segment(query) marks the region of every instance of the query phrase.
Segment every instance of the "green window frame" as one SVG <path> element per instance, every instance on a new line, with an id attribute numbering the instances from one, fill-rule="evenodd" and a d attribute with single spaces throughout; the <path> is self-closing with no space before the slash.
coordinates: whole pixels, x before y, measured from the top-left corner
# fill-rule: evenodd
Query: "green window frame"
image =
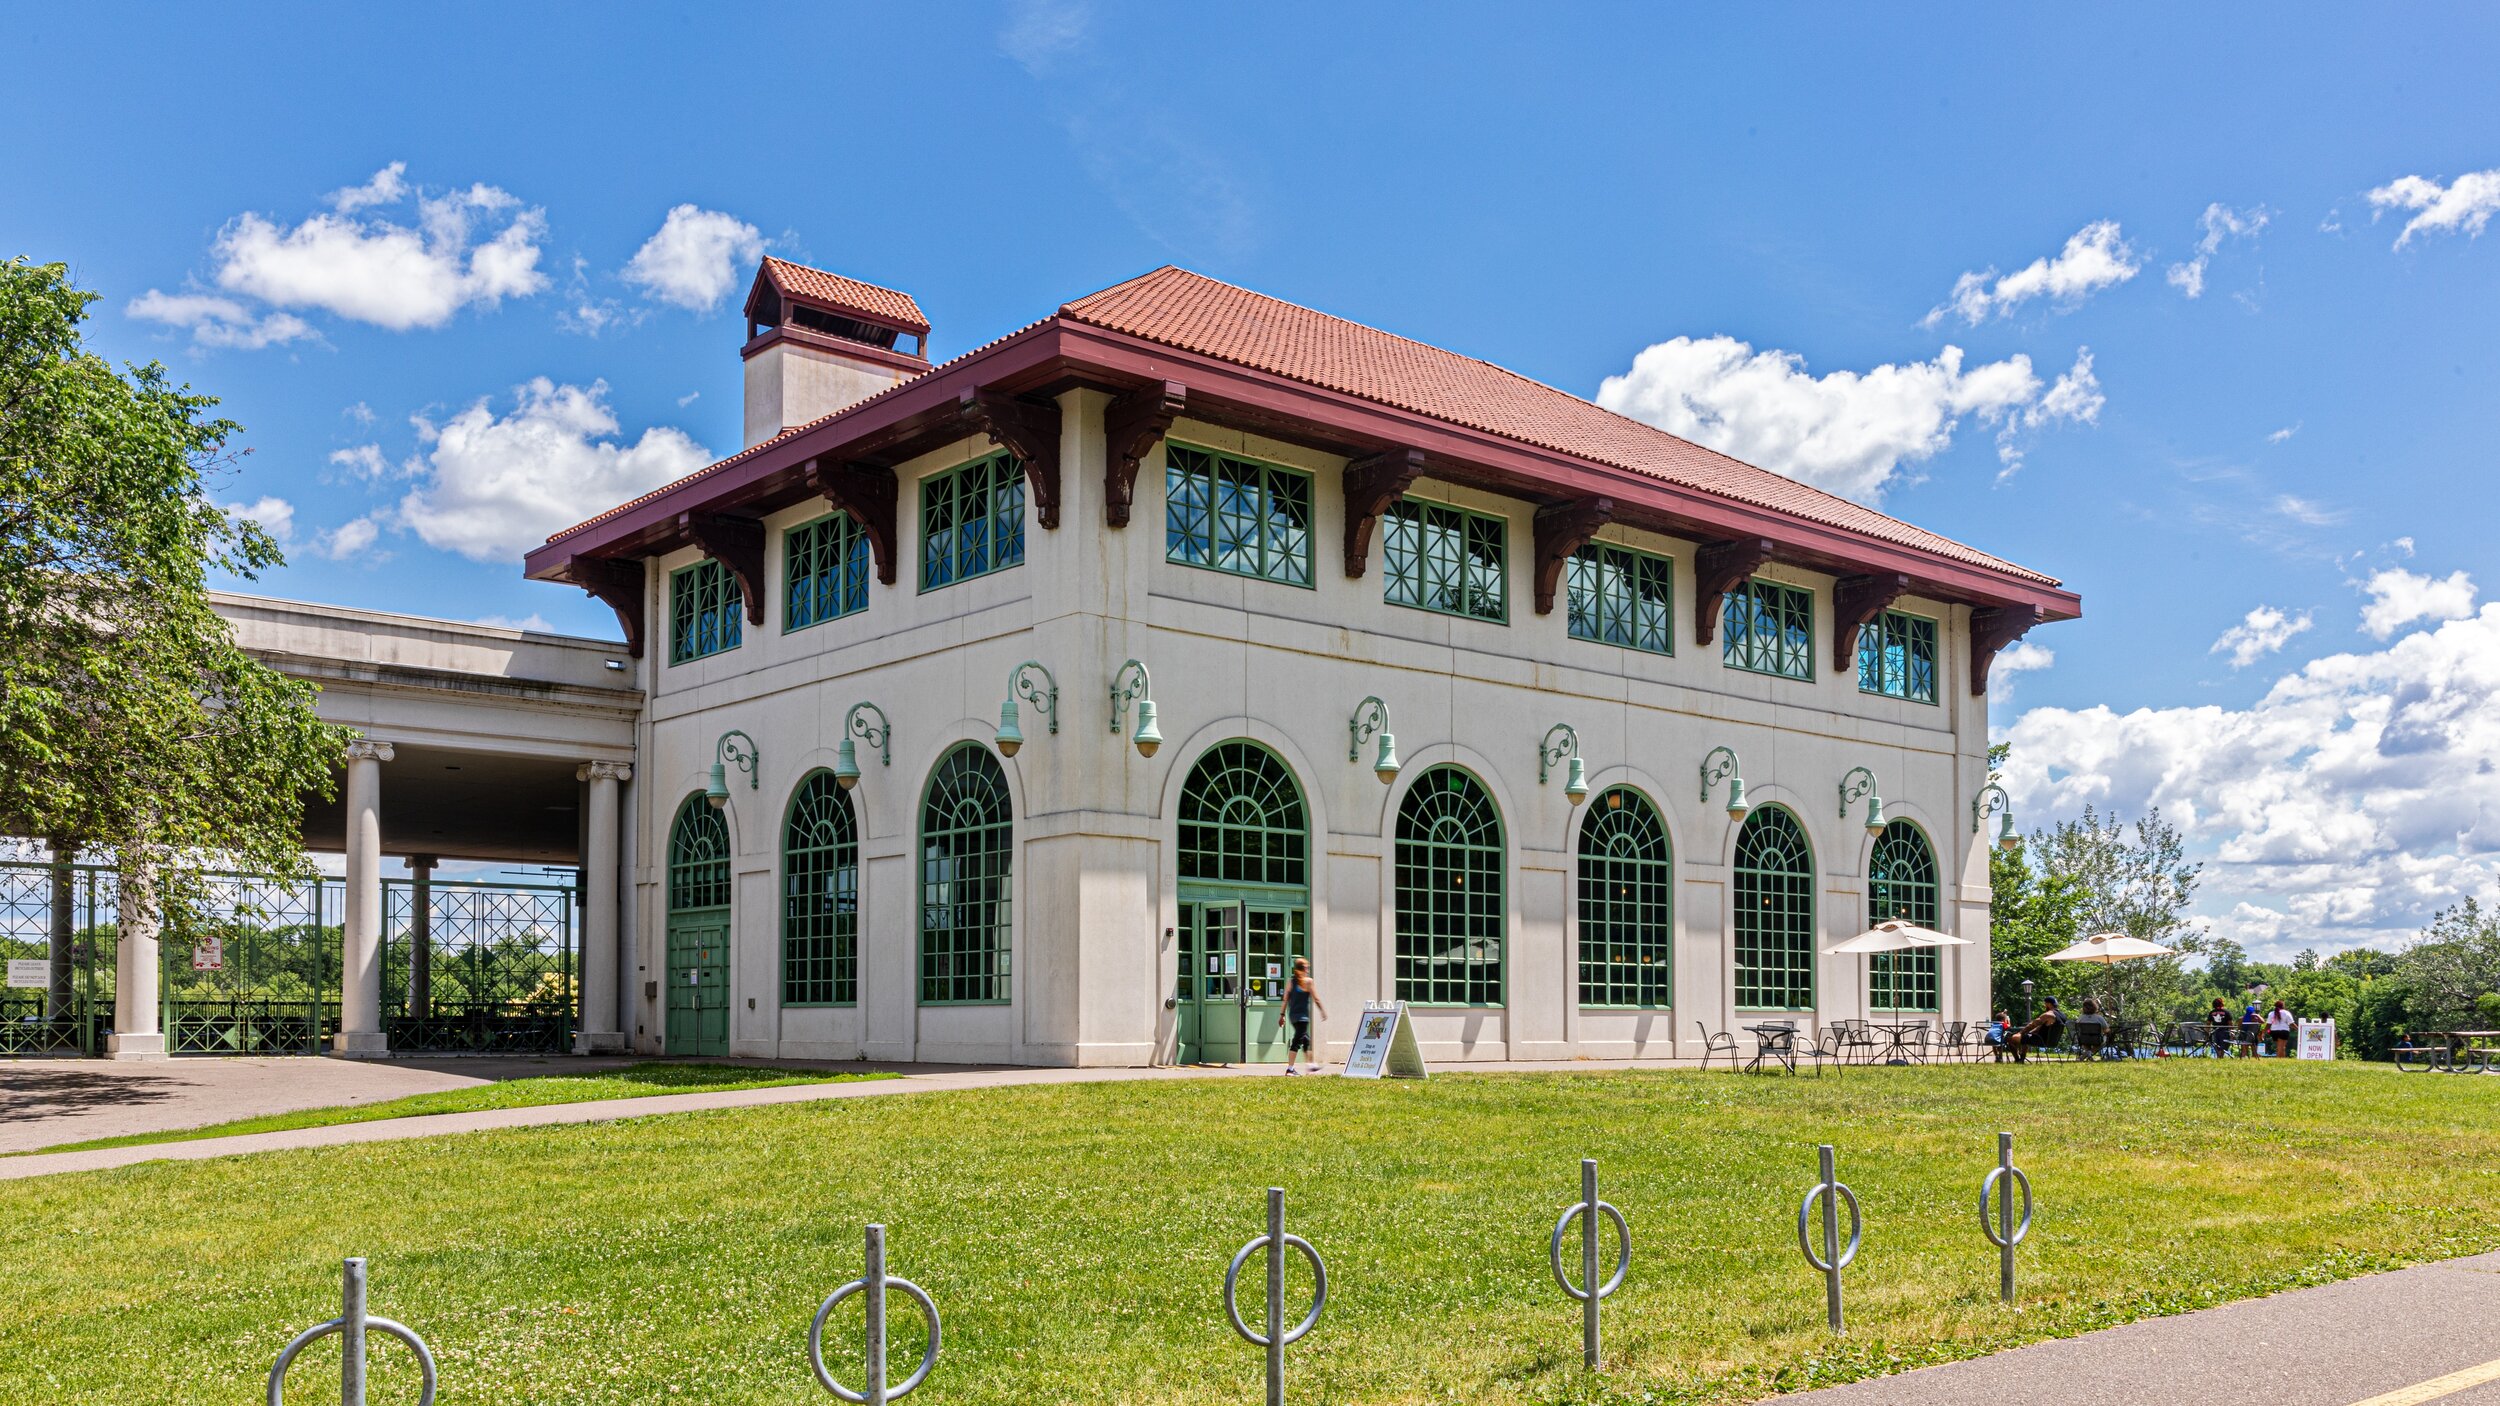
<path id="1" fill-rule="evenodd" d="M 1384 599 L 1391 604 L 1497 623 L 1507 624 L 1507 523 L 1501 518 L 1452 506 L 1401 498 L 1383 516 L 1385 544 Z"/>
<path id="2" fill-rule="evenodd" d="M 1571 638 L 1666 655 L 1672 655 L 1672 561 L 1666 557 L 1611 543 L 1591 543 L 1578 550 L 1567 562 L 1567 628 Z"/>
<path id="3" fill-rule="evenodd" d="M 1729 590 L 1724 597 L 1722 626 L 1723 662 L 1729 668 L 1810 682 L 1813 676 L 1813 593 L 1808 589 L 1756 578 Z"/>
<path id="4" fill-rule="evenodd" d="M 1768 805 L 1752 810 L 1739 832 L 1734 873 L 1734 955 L 1736 1006 L 1748 1011 L 1804 1011 L 1813 1009 L 1815 948 L 1812 847 L 1799 820 L 1782 806 Z"/>
<path id="5" fill-rule="evenodd" d="M 1921 830 L 1909 820 L 1892 820 L 1873 845 L 1869 865 L 1869 924 L 1900 919 L 1934 930 L 1940 927 L 1940 890 L 1935 852 Z M 1940 953 L 1934 948 L 1874 955 L 1871 963 L 1869 1002 L 1871 1008 L 1923 1012 L 1940 1011 Z"/>
<path id="6" fill-rule="evenodd" d="M 858 998 L 859 855 L 856 821 L 849 796 L 829 771 L 817 770 L 804 779 L 794 794 L 783 835 L 782 1004 L 787 1007 L 855 1005 Z"/>
<path id="7" fill-rule="evenodd" d="M 674 570 L 670 578 L 670 663 L 674 665 L 736 649 L 742 641 L 741 590 L 724 562 L 708 558 Z"/>
<path id="8" fill-rule="evenodd" d="M 1579 1001 L 1583 1007 L 1658 1009 L 1673 1005 L 1673 871 L 1671 846 L 1659 811 L 1643 794 L 1619 785 L 1592 799 L 1578 845 Z"/>
<path id="9" fill-rule="evenodd" d="M 923 592 L 1020 565 L 1024 559 L 1025 535 L 1024 521 L 1025 485 L 1020 461 L 1002 452 L 922 479 L 920 488 L 922 541 L 920 587 Z"/>
<path id="10" fill-rule="evenodd" d="M 788 529 L 785 533 L 785 633 L 867 610 L 872 554 L 867 533 L 850 514 L 837 512 Z"/>
<path id="11" fill-rule="evenodd" d="M 698 792 L 683 801 L 672 824 L 667 867 L 668 910 L 672 912 L 728 907 L 731 901 L 731 858 L 729 837 L 723 816 Z"/>
<path id="12" fill-rule="evenodd" d="M 1306 472 L 1212 450 L 1166 441 L 1166 482 L 1167 560 L 1173 563 L 1302 587 L 1313 587 L 1313 477 Z"/>
<path id="13" fill-rule="evenodd" d="M 964 742 L 945 755 L 932 773 L 921 810 L 919 1000 L 922 1005 L 1003 1004 L 1011 999 L 1013 825 L 1010 794 L 997 762 L 980 745 Z"/>
<path id="14" fill-rule="evenodd" d="M 1859 688 L 1861 692 L 1932 704 L 1937 701 L 1937 656 L 1938 624 L 1934 619 L 1887 610 L 1860 629 L 1858 649 Z"/>
<path id="15" fill-rule="evenodd" d="M 1299 787 L 1282 761 L 1266 748 L 1248 740 L 1232 740 L 1209 749 L 1186 779 L 1179 809 L 1179 877 L 1185 881 L 1306 888 L 1309 883 L 1307 810 Z"/>
<path id="16" fill-rule="evenodd" d="M 1420 1005 L 1495 1007 L 1504 1004 L 1505 886 L 1506 852 L 1499 812 L 1481 782 L 1461 768 L 1442 764 L 1425 771 L 1400 803 L 1396 832 L 1395 977 L 1397 999 Z"/>

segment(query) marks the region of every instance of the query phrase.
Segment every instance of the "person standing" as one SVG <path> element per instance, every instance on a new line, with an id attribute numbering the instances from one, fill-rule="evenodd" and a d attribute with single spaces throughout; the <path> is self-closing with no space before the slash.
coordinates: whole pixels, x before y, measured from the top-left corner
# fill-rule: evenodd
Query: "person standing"
<path id="1" fill-rule="evenodd" d="M 1323 1018 L 1326 1009 L 1317 997 L 1307 958 L 1296 957 L 1293 961 L 1286 993 L 1286 1015 L 1291 1032 L 1289 1041 L 1286 1074 L 1297 1074 L 1296 1060 L 1298 1052 L 1310 1052 L 1312 1072 L 1319 1072 L 1321 1066 L 1316 1054 L 1311 1033 L 1314 1007 Z"/>
<path id="2" fill-rule="evenodd" d="M 2282 999 L 2277 998 L 2267 1016 L 2267 1030 L 2274 1057 L 2289 1057 L 2294 1036 L 2295 1019 Z"/>

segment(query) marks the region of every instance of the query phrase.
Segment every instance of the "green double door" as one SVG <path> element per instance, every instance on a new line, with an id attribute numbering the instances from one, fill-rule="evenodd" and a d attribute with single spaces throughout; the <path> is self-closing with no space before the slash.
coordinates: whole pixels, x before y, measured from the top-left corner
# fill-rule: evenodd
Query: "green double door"
<path id="1" fill-rule="evenodd" d="M 1283 1062 L 1287 1047 L 1284 998 L 1293 958 L 1309 956 L 1308 907 L 1232 899 L 1183 901 L 1177 994 L 1179 1057 L 1181 1063 Z"/>
<path id="2" fill-rule="evenodd" d="M 728 975 L 729 913 L 728 908 L 676 911 L 669 914 L 667 938 L 668 962 L 664 982 L 666 1019 L 665 1050 L 671 1056 L 727 1055 L 728 1051 L 729 995 Z"/>

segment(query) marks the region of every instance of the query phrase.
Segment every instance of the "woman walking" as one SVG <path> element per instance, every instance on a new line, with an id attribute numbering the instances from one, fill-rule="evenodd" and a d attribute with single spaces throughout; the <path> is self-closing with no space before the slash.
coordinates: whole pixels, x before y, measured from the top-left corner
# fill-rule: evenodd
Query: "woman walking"
<path id="1" fill-rule="evenodd" d="M 1285 1012 L 1290 1028 L 1286 1074 L 1291 1075 L 1299 1072 L 1296 1066 L 1297 1053 L 1310 1052 L 1312 1073 L 1321 1069 L 1311 1037 L 1312 1015 L 1315 1006 L 1321 1016 L 1325 1017 L 1325 1007 L 1317 998 L 1307 958 L 1296 957 L 1293 961 L 1286 994 Z"/>

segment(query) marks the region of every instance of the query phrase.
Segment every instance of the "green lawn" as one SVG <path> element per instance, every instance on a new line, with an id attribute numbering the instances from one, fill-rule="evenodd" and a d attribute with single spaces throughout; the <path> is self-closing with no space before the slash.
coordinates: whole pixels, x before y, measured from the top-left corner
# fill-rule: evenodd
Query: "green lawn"
<path id="1" fill-rule="evenodd" d="M 887 1222 L 893 1271 L 927 1286 L 946 1313 L 946 1359 L 917 1399 L 937 1403 L 1254 1401 L 1258 1356 L 1225 1326 L 1217 1291 L 1227 1258 L 1260 1227 L 1263 1186 L 1288 1187 L 1290 1225 L 1328 1256 L 1333 1296 L 1325 1321 L 1289 1354 L 1295 1402 L 1723 1402 L 1863 1376 L 2500 1244 L 2500 1079 L 2409 1077 L 2380 1066 L 2171 1060 L 2147 1065 L 1853 1070 L 1821 1081 L 1670 1072 L 1442 1076 L 1419 1084 L 1276 1078 L 1048 1086 L 861 1099 L 153 1166 L 11 1184 L 0 1207 L 0 1402 L 244 1402 L 288 1335 L 335 1312 L 339 1256 L 371 1257 L 374 1310 L 414 1325 L 441 1356 L 445 1401 L 788 1403 L 823 1400 L 801 1361 L 804 1330 L 818 1298 L 859 1271 L 861 1222 Z M 1548 1279 L 1545 1240 L 1585 1154 L 1603 1158 L 1606 1194 L 1632 1221 L 1636 1263 L 1609 1310 L 1607 1375 L 1579 1369 L 1575 1311 Z M 1793 1220 L 1821 1139 L 1833 1142 L 1869 1217 L 1865 1247 L 1849 1278 L 1851 1336 L 1824 1333 L 1820 1282 L 1797 1258 Z M 2002 1309 L 1972 1204 L 2000 1128 L 2012 1128 L 2041 1200 L 2018 1312 Z M 377 1368 L 377 1401 L 414 1400 L 402 1358 Z M 335 1349 L 304 1377 L 310 1403 Z"/>
<path id="2" fill-rule="evenodd" d="M 121 1136 L 50 1146 L 10 1156 L 142 1145 L 439 1114 L 699 1092 L 715 1092 L 805 1083 L 842 1082 L 893 1076 L 882 1074 L 823 1073 L 769 1068 L 653 1062 L 593 1075 L 526 1077 L 366 1104 L 314 1108 L 191 1128 Z"/>

